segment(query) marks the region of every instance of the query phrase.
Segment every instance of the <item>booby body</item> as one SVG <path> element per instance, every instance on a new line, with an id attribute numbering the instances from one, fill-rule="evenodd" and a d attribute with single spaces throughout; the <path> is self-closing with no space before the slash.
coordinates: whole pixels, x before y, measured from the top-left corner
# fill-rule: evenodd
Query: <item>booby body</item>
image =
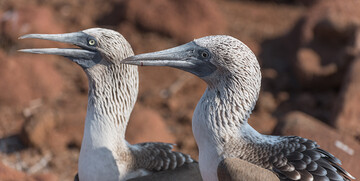
<path id="1" fill-rule="evenodd" d="M 32 53 L 61 55 L 68 58 L 81 66 L 86 73 L 89 81 L 89 90 L 87 112 L 78 166 L 78 172 L 79 180 L 83 181 L 100 180 L 109 180 L 114 181 L 127 179 L 145 175 L 153 171 L 173 169 L 187 163 L 192 162 L 192 159 L 187 155 L 177 152 L 172 152 L 172 145 L 165 143 L 143 143 L 132 145 L 125 140 L 125 131 L 129 118 L 137 97 L 138 89 L 138 71 L 136 66 L 120 64 L 119 61 L 134 54 L 130 45 L 121 34 L 112 30 L 97 28 L 93 28 L 78 32 L 63 34 L 32 34 L 23 36 L 20 38 L 35 38 L 70 43 L 80 47 L 79 49 L 61 49 L 57 48 L 35 49 L 26 49 L 20 51 Z"/>
<path id="2" fill-rule="evenodd" d="M 353 177 L 339 166 L 340 161 L 329 153 L 319 148 L 316 142 L 296 136 L 273 136 L 260 134 L 247 123 L 249 117 L 257 101 L 261 83 L 261 75 L 259 63 L 250 49 L 240 41 L 230 36 L 219 35 L 200 38 L 186 44 L 170 49 L 152 53 L 142 54 L 125 59 L 122 63 L 149 66 L 168 66 L 181 69 L 194 74 L 204 80 L 209 85 L 198 103 L 194 112 L 192 125 L 193 131 L 199 150 L 199 162 L 201 174 L 204 180 L 209 181 L 218 180 L 217 173 L 217 167 L 220 161 L 226 158 L 239 158 L 275 172 L 281 180 L 345 180 Z"/>
<path id="3" fill-rule="evenodd" d="M 244 160 L 238 158 L 230 157 L 231 158 L 226 158 L 220 162 L 217 169 L 217 173 L 219 181 L 279 181 L 279 178 L 274 173 L 267 169 L 258 166 Z"/>

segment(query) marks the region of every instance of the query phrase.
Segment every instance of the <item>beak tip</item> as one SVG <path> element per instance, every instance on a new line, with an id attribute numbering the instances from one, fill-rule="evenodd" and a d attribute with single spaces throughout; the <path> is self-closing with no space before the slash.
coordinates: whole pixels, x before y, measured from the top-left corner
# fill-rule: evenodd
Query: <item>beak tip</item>
<path id="1" fill-rule="evenodd" d="M 28 49 L 20 49 L 16 51 L 18 51 L 19 52 L 26 53 L 30 53 L 32 52 Z"/>
<path id="2" fill-rule="evenodd" d="M 43 36 L 43 35 L 47 35 L 45 34 L 26 34 L 21 36 L 17 39 L 24 39 L 31 38 L 40 39 L 44 39 Z"/>
<path id="3" fill-rule="evenodd" d="M 43 49 L 21 49 L 17 51 L 24 53 L 41 54 L 46 54 L 46 52 L 42 52 L 41 50 Z"/>
<path id="4" fill-rule="evenodd" d="M 24 39 L 28 38 L 29 35 L 23 35 L 18 38 L 19 39 Z"/>

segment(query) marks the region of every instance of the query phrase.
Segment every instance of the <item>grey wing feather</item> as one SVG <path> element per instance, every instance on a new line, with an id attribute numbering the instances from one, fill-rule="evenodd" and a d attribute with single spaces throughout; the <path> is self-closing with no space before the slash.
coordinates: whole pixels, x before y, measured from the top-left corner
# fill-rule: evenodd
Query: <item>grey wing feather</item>
<path id="1" fill-rule="evenodd" d="M 158 172 L 152 173 L 152 174 L 140 177 L 132 178 L 134 179 L 130 179 L 127 181 L 202 181 L 199 168 L 197 163 L 193 162 L 193 163 L 186 164 L 173 170 L 166 170 Z"/>
<path id="2" fill-rule="evenodd" d="M 145 143 L 141 143 L 133 145 L 129 148 L 134 156 L 134 162 L 133 168 L 138 169 L 143 168 L 151 171 L 172 170 L 185 164 L 193 162 L 192 158 L 189 155 L 178 152 L 172 151 L 173 147 L 173 144 L 156 142 L 149 142 Z"/>
<path id="3" fill-rule="evenodd" d="M 322 149 L 320 149 L 316 142 L 303 138 L 295 136 L 290 136 L 288 137 L 283 137 L 284 141 L 281 142 L 280 150 L 274 155 L 270 157 L 269 161 L 272 165 L 273 172 L 276 172 L 281 180 L 313 180 L 317 181 L 320 180 L 339 181 L 354 179 L 356 179 L 338 165 L 341 164 L 341 161 L 328 152 Z"/>

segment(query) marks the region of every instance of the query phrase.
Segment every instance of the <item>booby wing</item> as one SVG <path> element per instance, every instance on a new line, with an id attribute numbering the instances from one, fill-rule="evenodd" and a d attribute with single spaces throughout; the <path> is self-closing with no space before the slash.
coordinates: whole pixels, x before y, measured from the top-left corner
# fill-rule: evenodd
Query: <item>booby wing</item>
<path id="1" fill-rule="evenodd" d="M 185 164 L 184 165 L 173 170 L 166 170 L 158 172 L 155 172 L 149 175 L 144 176 L 131 179 L 127 180 L 130 181 L 150 181 L 154 180 L 159 181 L 202 181 L 201 177 L 198 163 L 194 162 L 193 163 Z"/>
<path id="2" fill-rule="evenodd" d="M 328 152 L 319 148 L 319 146 L 314 141 L 299 137 L 295 136 L 287 136 L 284 142 L 279 147 L 281 150 L 274 155 L 269 158 L 269 162 L 273 165 L 273 171 L 276 172 L 281 180 L 303 180 L 309 181 L 313 180 L 320 181 L 335 181 L 350 180 L 349 178 L 356 179 L 338 165 L 342 164 L 339 159 L 338 159 Z"/>
<path id="3" fill-rule="evenodd" d="M 168 180 L 175 181 L 185 181 L 183 180 L 190 181 L 201 181 L 202 179 L 200 173 L 199 166 L 197 162 L 191 162 L 193 163 L 184 164 L 180 166 L 180 163 L 174 170 L 170 170 L 170 169 L 157 172 L 154 172 L 148 175 L 129 179 L 128 181 L 147 181 L 151 180 L 162 181 L 170 181 Z M 77 173 L 74 178 L 74 181 L 79 181 L 79 178 Z"/>
<path id="4" fill-rule="evenodd" d="M 190 156 L 179 152 L 172 152 L 173 144 L 157 142 L 148 142 L 146 143 L 141 143 L 130 146 L 130 150 L 134 156 L 132 158 L 136 159 L 133 165 L 134 169 L 143 168 L 151 171 L 172 170 L 185 164 L 185 163 L 189 163 L 193 162 Z"/>

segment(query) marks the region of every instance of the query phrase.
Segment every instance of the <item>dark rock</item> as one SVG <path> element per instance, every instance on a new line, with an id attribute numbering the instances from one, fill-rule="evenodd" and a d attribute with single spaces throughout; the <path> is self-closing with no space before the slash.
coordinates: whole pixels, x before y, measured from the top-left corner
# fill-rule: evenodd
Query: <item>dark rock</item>
<path id="1" fill-rule="evenodd" d="M 351 65 L 348 72 L 343 84 L 341 92 L 338 100 L 338 104 L 335 107 L 336 116 L 332 123 L 335 126 L 345 133 L 354 136 L 359 136 L 360 134 L 360 93 L 359 95 L 360 89 L 360 59 L 356 59 Z"/>
<path id="2" fill-rule="evenodd" d="M 294 67 L 295 69 L 295 73 L 299 81 L 303 86 L 307 87 L 311 87 L 315 86 L 318 87 L 322 87 L 330 82 L 332 82 L 332 76 L 336 74 L 337 72 L 337 67 L 334 63 L 326 65 L 325 66 L 321 64 L 321 59 L 318 54 L 311 49 L 305 48 L 301 48 L 297 53 L 297 60 Z"/>
<path id="3" fill-rule="evenodd" d="M 311 89 L 327 89 L 339 86 L 351 61 L 353 60 L 355 55 L 354 52 L 360 48 L 357 42 L 357 35 L 359 31 L 360 23 L 360 15 L 358 10 L 360 7 L 360 2 L 355 0 L 347 0 L 343 1 L 331 0 L 321 0 L 312 7 L 310 9 L 306 16 L 302 28 L 300 47 L 297 53 L 297 56 L 293 65 L 298 78 L 304 87 Z"/>

